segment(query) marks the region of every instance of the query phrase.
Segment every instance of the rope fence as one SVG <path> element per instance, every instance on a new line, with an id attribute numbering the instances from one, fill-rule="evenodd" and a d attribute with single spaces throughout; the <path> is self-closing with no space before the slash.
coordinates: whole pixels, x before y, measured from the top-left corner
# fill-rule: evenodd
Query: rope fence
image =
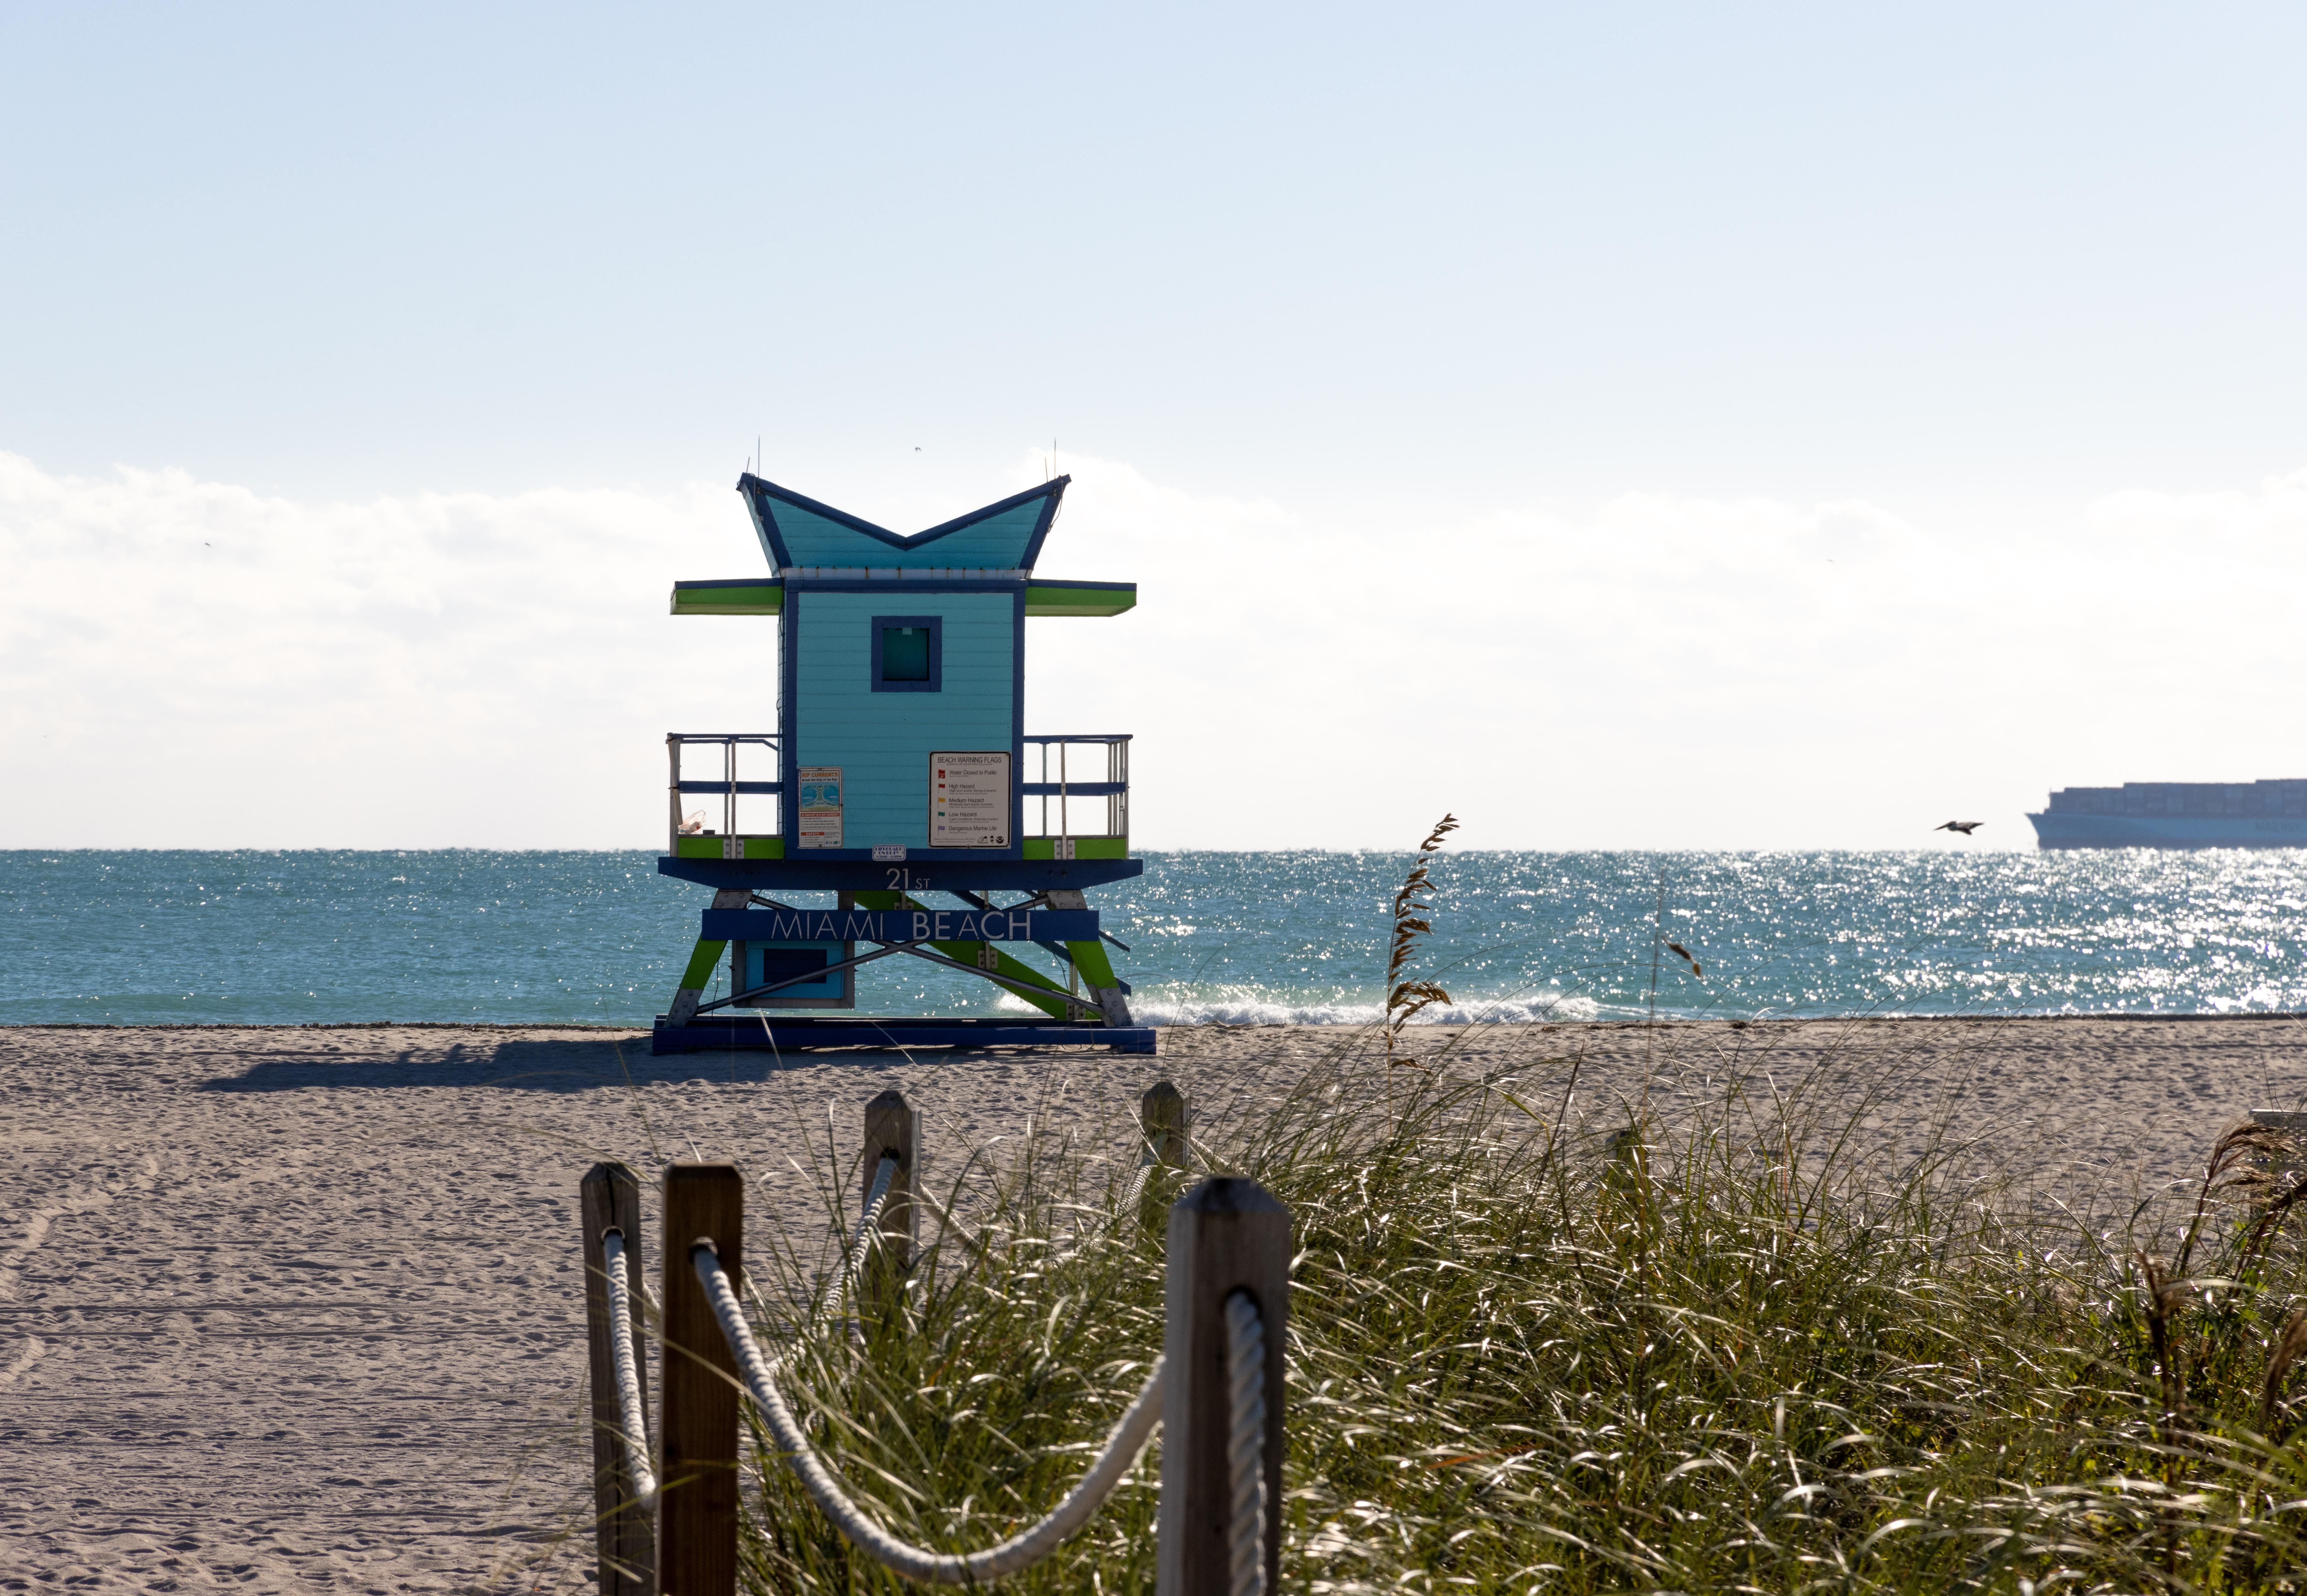
<path id="1" fill-rule="evenodd" d="M 868 1240 L 875 1235 L 891 1184 L 897 1174 L 900 1160 L 895 1156 L 885 1154 L 879 1161 L 873 1183 L 870 1191 L 853 1240 L 850 1255 L 853 1274 L 862 1267 Z"/>
<path id="2" fill-rule="evenodd" d="M 618 1436 L 632 1482 L 632 1499 L 644 1508 L 654 1505 L 659 1489 L 650 1464 L 645 1404 L 633 1333 L 632 1293 L 622 1231 L 612 1229 L 605 1232 L 602 1241 L 610 1320 L 613 1367 L 617 1388 L 621 1430 Z"/>
<path id="3" fill-rule="evenodd" d="M 1142 1453 L 1160 1421 L 1161 1361 L 1110 1435 L 1102 1454 L 1072 1491 L 1044 1518 L 1025 1532 L 982 1551 L 971 1554 L 939 1554 L 901 1541 L 871 1521 L 845 1494 L 815 1453 L 775 1385 L 772 1369 L 757 1346 L 715 1250 L 700 1242 L 691 1258 L 757 1406 L 776 1443 L 820 1509 L 850 1542 L 903 1576 L 925 1583 L 976 1583 L 1014 1574 L 1037 1562 L 1081 1526 L 1104 1502 Z"/>
<path id="4" fill-rule="evenodd" d="M 742 1389 L 817 1508 L 859 1550 L 914 1583 L 981 1585 L 1036 1564 L 1091 1520 L 1140 1458 L 1157 1427 L 1164 1430 L 1156 1586 L 1162 1596 L 1265 1596 L 1278 1578 L 1282 1350 L 1291 1248 L 1289 1212 L 1253 1182 L 1218 1176 L 1201 1182 L 1168 1210 L 1164 1349 L 1085 1472 L 1047 1515 L 998 1544 L 974 1552 L 944 1552 L 908 1543 L 879 1524 L 851 1498 L 815 1449 L 776 1386 L 777 1361 L 762 1351 L 742 1304 L 747 1286 L 735 1258 L 745 1182 L 733 1165 L 673 1165 L 666 1170 L 662 1331 L 667 1381 L 655 1467 L 646 1421 L 646 1371 L 635 1351 L 639 1284 L 626 1225 L 592 1225 L 596 1188 L 638 1199 L 635 1178 L 622 1165 L 598 1165 L 586 1179 L 596 1450 L 602 1592 L 729 1596 L 736 1590 L 736 1406 L 713 1397 Z M 918 1199 L 919 1116 L 893 1091 L 867 1105 L 865 1160 L 870 1166 L 845 1272 L 859 1284 L 869 1257 L 910 1269 Z M 1156 1169 L 1182 1166 L 1189 1152 L 1183 1097 L 1163 1081 L 1141 1099 L 1142 1159 L 1123 1191 L 1123 1209 L 1137 1208 Z M 654 1533 L 637 1561 L 633 1521 L 655 1506 Z"/>
<path id="5" fill-rule="evenodd" d="M 1264 1331 L 1256 1301 L 1247 1291 L 1236 1290 L 1226 1300 L 1228 1395 L 1230 1415 L 1228 1450 L 1231 1539 L 1228 1588 L 1231 1596 L 1264 1596 L 1265 1586 L 1261 1531 L 1265 1516 L 1264 1446 L 1265 1421 Z"/>
<path id="6" fill-rule="evenodd" d="M 631 1170 L 621 1164 L 596 1165 L 579 1183 L 580 1212 L 584 1235 L 596 1491 L 596 1549 L 601 1596 L 650 1596 L 655 1590 L 656 1506 L 659 1495 L 647 1427 L 648 1369 L 633 1327 L 645 1322 L 642 1316 L 641 1216 L 639 1182 Z"/>

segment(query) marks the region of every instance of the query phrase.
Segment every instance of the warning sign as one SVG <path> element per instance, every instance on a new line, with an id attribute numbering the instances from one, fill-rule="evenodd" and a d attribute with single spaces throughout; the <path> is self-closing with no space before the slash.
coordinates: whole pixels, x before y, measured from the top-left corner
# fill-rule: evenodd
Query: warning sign
<path id="1" fill-rule="evenodd" d="M 843 847 L 843 807 L 842 767 L 802 767 L 797 768 L 797 796 L 798 846 L 802 849 L 837 849 Z"/>
<path id="2" fill-rule="evenodd" d="M 1004 752 L 937 752 L 931 755 L 930 845 L 934 848 L 1008 848 L 1012 805 L 1011 754 Z"/>

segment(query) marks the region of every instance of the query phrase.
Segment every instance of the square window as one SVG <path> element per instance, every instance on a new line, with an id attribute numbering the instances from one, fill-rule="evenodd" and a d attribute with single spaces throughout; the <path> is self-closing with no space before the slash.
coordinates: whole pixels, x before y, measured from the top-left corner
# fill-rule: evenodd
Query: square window
<path id="1" fill-rule="evenodd" d="M 929 631 L 926 627 L 885 627 L 882 630 L 883 681 L 891 682 L 926 682 L 930 676 Z"/>
<path id="2" fill-rule="evenodd" d="M 931 616 L 878 616 L 871 619 L 871 690 L 878 692 L 939 692 L 941 687 L 941 618 Z"/>

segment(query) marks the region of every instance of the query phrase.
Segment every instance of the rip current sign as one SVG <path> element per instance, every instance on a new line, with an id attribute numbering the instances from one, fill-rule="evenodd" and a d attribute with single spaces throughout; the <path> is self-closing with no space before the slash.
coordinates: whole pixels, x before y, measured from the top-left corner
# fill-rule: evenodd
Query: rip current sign
<path id="1" fill-rule="evenodd" d="M 930 845 L 934 848 L 1003 849 L 1010 846 L 1012 798 L 1011 755 L 1008 751 L 990 752 L 935 752 L 931 755 Z"/>
<path id="2" fill-rule="evenodd" d="M 801 849 L 837 849 L 843 846 L 844 800 L 841 766 L 803 766 L 797 769 L 797 793 L 798 844 Z"/>

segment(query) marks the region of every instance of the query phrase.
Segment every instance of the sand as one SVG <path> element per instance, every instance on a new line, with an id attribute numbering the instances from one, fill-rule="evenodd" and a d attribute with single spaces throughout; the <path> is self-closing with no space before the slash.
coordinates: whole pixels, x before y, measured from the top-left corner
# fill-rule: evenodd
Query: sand
<path id="1" fill-rule="evenodd" d="M 1163 1031 L 1158 1059 L 1091 1052 L 819 1055 L 779 1065 L 759 1054 L 651 1058 L 636 1033 L 530 1028 L 0 1028 L 0 1120 L 9 1159 L 0 1181 L 0 1589 L 414 1592 L 579 1589 L 592 1578 L 576 1181 L 595 1158 L 620 1157 L 649 1173 L 671 1157 L 733 1158 L 763 1179 L 760 1219 L 821 1236 L 824 1199 L 793 1163 L 823 1165 L 829 1126 L 845 1151 L 867 1097 L 896 1085 L 923 1107 L 932 1159 L 1022 1131 L 1030 1115 L 1115 1139 L 1145 1085 L 1172 1078 L 1207 1122 L 1252 1111 L 1351 1041 L 1334 1028 L 1207 1028 Z M 2190 1174 L 2220 1127 L 2252 1109 L 2296 1109 L 2307 1097 L 2307 1020 L 2286 1017 L 1778 1023 L 1661 1028 L 1565 1026 L 1416 1033 L 1424 1049 L 1450 1042 L 1465 1068 L 1519 1067 L 1558 1094 L 1578 1067 L 1571 1118 L 1591 1132 L 1610 1127 L 1644 1090 L 1668 1113 L 1724 1095 L 1807 1094 L 1900 1157 L 1941 1131 L 1976 1141 L 1977 1159 L 2059 1199 L 2105 1211 Z"/>

